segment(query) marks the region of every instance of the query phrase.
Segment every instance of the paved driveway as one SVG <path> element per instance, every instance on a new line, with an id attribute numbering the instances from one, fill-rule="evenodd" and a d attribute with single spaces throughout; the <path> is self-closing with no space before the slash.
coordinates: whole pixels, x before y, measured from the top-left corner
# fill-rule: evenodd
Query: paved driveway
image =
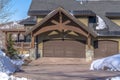
<path id="1" fill-rule="evenodd" d="M 95 79 L 99 80 L 97 79 L 101 80 L 105 80 L 105 78 L 109 77 L 116 76 L 120 75 L 120 72 L 116 72 L 102 71 L 89 71 L 89 64 L 73 65 L 49 65 L 51 64 L 47 65 L 48 64 L 44 65 L 46 64 L 41 64 L 36 66 L 34 65 L 24 66 L 22 67 L 23 71 L 24 72 L 19 72 L 15 73 L 15 76 L 24 77 L 26 77 L 33 80 L 97 80 Z"/>

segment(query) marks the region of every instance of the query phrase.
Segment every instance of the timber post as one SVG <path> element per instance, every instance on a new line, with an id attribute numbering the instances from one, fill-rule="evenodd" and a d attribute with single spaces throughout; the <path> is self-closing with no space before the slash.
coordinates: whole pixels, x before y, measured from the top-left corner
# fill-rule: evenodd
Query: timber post
<path id="1" fill-rule="evenodd" d="M 31 35 L 32 39 L 31 44 L 31 48 L 32 48 L 36 47 L 34 46 L 35 42 L 35 35 L 34 37 L 32 32 Z"/>
<path id="2" fill-rule="evenodd" d="M 5 32 L 5 48 L 7 51 L 7 32 Z"/>

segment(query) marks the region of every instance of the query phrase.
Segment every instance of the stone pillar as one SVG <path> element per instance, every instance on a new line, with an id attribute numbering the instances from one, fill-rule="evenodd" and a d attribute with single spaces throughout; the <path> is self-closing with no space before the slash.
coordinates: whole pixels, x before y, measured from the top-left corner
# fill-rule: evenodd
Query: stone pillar
<path id="1" fill-rule="evenodd" d="M 41 42 L 40 45 L 41 46 L 40 51 L 40 58 L 44 57 L 43 56 L 43 42 Z"/>
<path id="2" fill-rule="evenodd" d="M 87 44 L 86 46 L 86 61 L 89 62 L 93 60 L 94 56 L 94 47 L 93 49 L 91 45 L 90 49 Z"/>
<path id="3" fill-rule="evenodd" d="M 90 34 L 88 34 L 87 42 L 86 49 L 86 61 L 89 62 L 93 60 L 94 49 L 93 48 L 93 43 L 91 39 L 92 39 Z"/>
<path id="4" fill-rule="evenodd" d="M 31 48 L 30 51 L 30 59 L 35 60 L 35 48 Z"/>
<path id="5" fill-rule="evenodd" d="M 37 44 L 36 41 L 34 45 L 35 47 L 30 49 L 30 58 L 33 60 L 37 59 Z"/>
<path id="6" fill-rule="evenodd" d="M 35 56 L 35 59 L 39 58 L 38 57 L 38 53 L 37 42 L 35 42 L 34 46 L 35 44 L 35 54 L 34 52 Z"/>
<path id="7" fill-rule="evenodd" d="M 33 53 L 34 51 L 33 55 L 34 53 L 33 58 L 36 59 L 38 58 L 38 37 L 36 36 L 34 36 L 34 47 L 32 47 L 33 49 Z"/>

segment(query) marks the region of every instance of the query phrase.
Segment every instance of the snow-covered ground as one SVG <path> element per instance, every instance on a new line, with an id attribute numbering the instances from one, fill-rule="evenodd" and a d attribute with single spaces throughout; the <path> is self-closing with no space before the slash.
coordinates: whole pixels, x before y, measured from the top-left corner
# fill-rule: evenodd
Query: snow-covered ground
<path id="1" fill-rule="evenodd" d="M 112 77 L 114 78 L 109 78 L 105 80 L 120 80 L 120 77 Z"/>
<path id="2" fill-rule="evenodd" d="M 10 74 L 12 74 L 16 71 L 19 71 L 20 69 L 20 68 L 24 62 L 21 60 L 12 60 L 8 57 L 6 55 L 3 51 L 0 50 L 0 80 L 29 80 L 26 78 L 21 78 L 15 77 L 12 75 Z"/>
<path id="3" fill-rule="evenodd" d="M 115 55 L 104 58 L 93 61 L 91 65 L 90 70 L 103 70 L 116 71 L 120 71 L 120 54 L 116 54 L 118 55 Z"/>
<path id="4" fill-rule="evenodd" d="M 3 73 L 11 74 L 15 72 L 16 71 L 20 70 L 20 68 L 24 62 L 21 60 L 11 60 L 7 55 L 6 57 L 5 53 L 0 50 L 0 72 L 5 72 Z"/>
<path id="5" fill-rule="evenodd" d="M 10 75 L 10 76 L 5 73 L 0 72 L 0 80 L 31 80 L 23 77 L 21 78 L 16 77 L 12 75 Z"/>

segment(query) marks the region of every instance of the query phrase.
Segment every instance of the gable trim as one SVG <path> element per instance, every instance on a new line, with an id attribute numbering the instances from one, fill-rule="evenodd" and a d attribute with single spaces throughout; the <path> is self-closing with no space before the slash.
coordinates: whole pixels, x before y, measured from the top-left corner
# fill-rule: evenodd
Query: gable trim
<path id="1" fill-rule="evenodd" d="M 25 33 L 27 35 L 33 32 L 35 31 L 33 30 L 35 30 L 39 27 L 49 19 L 59 12 L 61 12 L 65 14 L 66 16 L 72 20 L 84 30 L 89 33 L 91 34 L 89 35 L 93 35 L 91 36 L 96 37 L 98 35 L 96 33 L 92 31 L 89 27 L 86 26 L 78 20 L 68 12 L 63 9 L 63 8 L 60 7 L 56 9 L 49 13 L 42 21 L 37 24 L 29 31 Z"/>

